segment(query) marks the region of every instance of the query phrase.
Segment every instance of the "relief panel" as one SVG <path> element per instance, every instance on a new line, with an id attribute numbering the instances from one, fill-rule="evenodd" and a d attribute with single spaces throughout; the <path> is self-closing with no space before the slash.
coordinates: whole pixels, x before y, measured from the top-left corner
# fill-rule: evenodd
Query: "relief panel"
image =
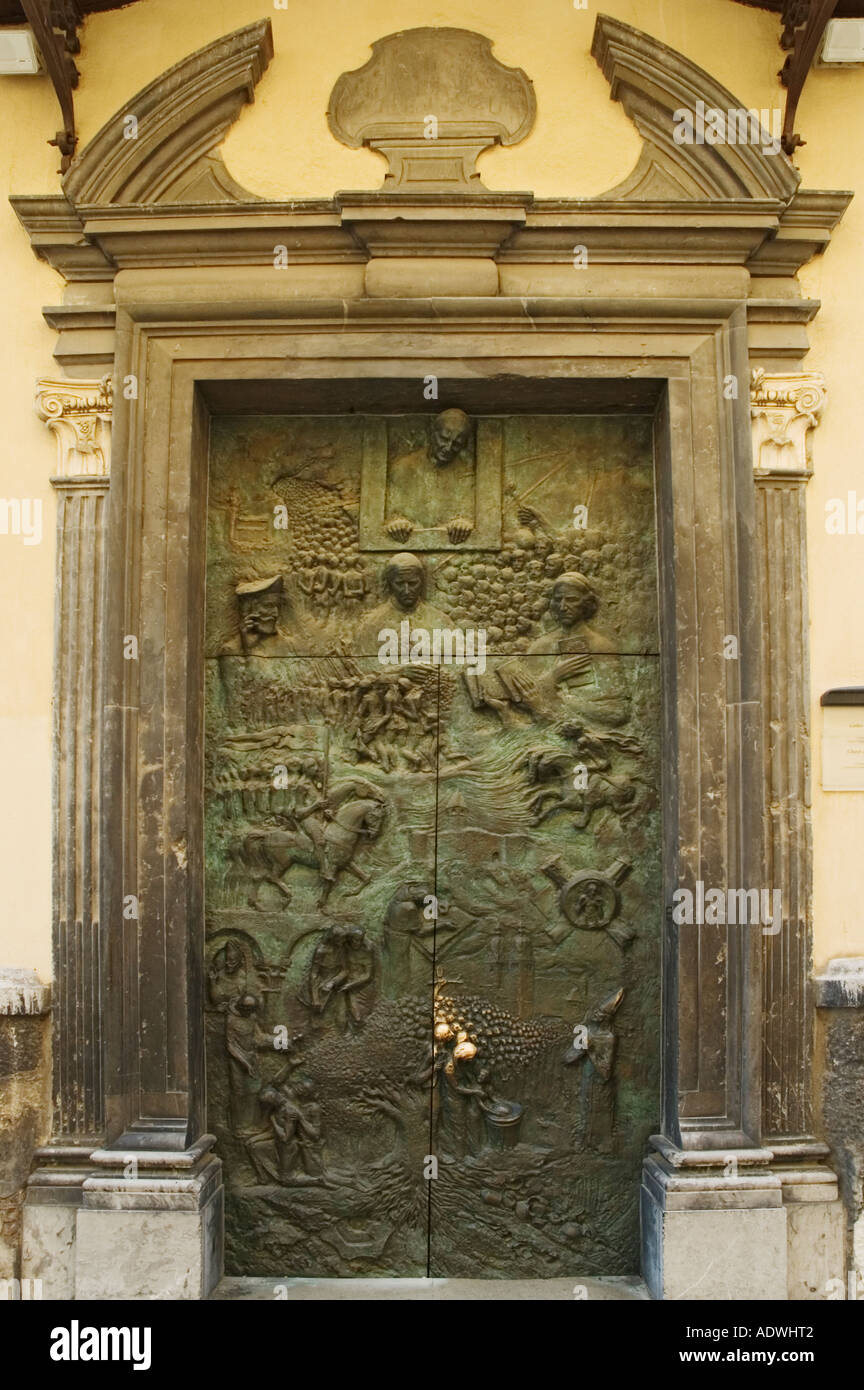
<path id="1" fill-rule="evenodd" d="M 514 416 L 473 419 L 454 408 L 429 416 L 236 417 L 213 420 L 208 538 L 206 883 L 209 1120 L 226 1167 L 226 1261 L 229 1272 L 247 1274 L 537 1277 L 635 1271 L 638 1267 L 638 1182 L 647 1137 L 659 1123 L 659 681 L 650 421 L 642 417 Z"/>

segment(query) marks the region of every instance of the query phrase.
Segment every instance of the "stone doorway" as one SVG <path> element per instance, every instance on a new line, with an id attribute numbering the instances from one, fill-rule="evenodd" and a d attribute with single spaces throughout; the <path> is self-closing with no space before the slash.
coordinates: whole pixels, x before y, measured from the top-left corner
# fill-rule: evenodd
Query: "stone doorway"
<path id="1" fill-rule="evenodd" d="M 798 373 L 815 304 L 801 296 L 797 270 L 828 243 L 850 195 L 800 188 L 796 170 L 755 148 L 671 143 L 674 113 L 695 99 L 722 110 L 742 105 L 710 75 L 648 35 L 599 15 L 592 52 L 644 142 L 639 163 L 624 183 L 592 199 L 485 191 L 472 172 L 502 80 L 516 102 L 499 138 L 521 139 L 534 116 L 527 75 L 488 66 L 488 39 L 456 30 L 424 30 L 422 42 L 456 46 L 471 64 L 460 157 L 442 183 L 418 128 L 407 136 L 374 101 L 360 130 L 350 118 L 355 73 L 339 78 L 329 110 L 334 136 L 352 147 L 374 140 L 389 163 L 382 189 L 278 201 L 255 198 L 231 180 L 218 148 L 273 54 L 267 20 L 225 37 L 167 71 L 135 97 L 142 138 L 117 144 L 126 104 L 83 150 L 56 197 L 24 196 L 13 202 L 37 252 L 70 283 L 66 304 L 45 311 L 60 333 L 57 357 L 74 377 L 105 377 L 43 396 L 45 419 L 83 445 L 60 453 L 57 555 L 77 557 L 58 569 L 57 748 L 87 774 L 59 806 L 54 839 L 59 891 L 55 900 L 54 1130 L 30 1180 L 24 1218 L 27 1278 L 47 1273 L 60 1296 L 101 1297 L 106 1276 L 129 1297 L 201 1296 L 218 1281 L 222 1257 L 222 1176 L 205 1088 L 205 1029 L 225 1051 L 225 1020 L 212 1003 L 213 976 L 259 964 L 237 945 L 214 962 L 205 930 L 205 584 L 208 436 L 213 416 L 242 413 L 416 414 L 427 382 L 474 417 L 526 411 L 652 414 L 655 427 L 663 720 L 663 961 L 662 1114 L 643 1168 L 642 1269 L 654 1297 L 809 1297 L 828 1277 L 814 1225 L 841 1217 L 824 1144 L 812 1133 L 806 615 L 806 575 L 787 558 L 805 554 L 806 427 L 813 422 L 812 380 Z M 785 888 L 783 930 L 773 938 L 709 923 L 686 933 L 672 929 L 672 895 L 680 885 L 775 885 Z M 370 555 L 409 551 L 430 566 L 429 517 L 411 514 L 408 541 L 388 534 L 385 492 L 368 514 Z M 447 544 L 479 557 L 505 539 L 483 534 L 475 511 Z M 288 918 L 315 863 L 288 869 L 289 907 L 274 907 L 274 885 L 263 886 L 263 908 Z M 471 716 L 493 741 L 510 737 L 486 689 Z M 212 659 L 238 634 L 230 587 Z M 234 535 L 254 550 L 259 513 L 237 515 Z M 616 1011 L 619 1117 L 627 993 Z M 553 1005 L 569 1028 L 587 1023 L 579 999 Z M 778 418 L 802 425 L 792 451 L 777 448 Z M 281 568 L 244 566 L 234 585 L 276 578 Z M 760 440 L 751 448 L 750 369 Z M 423 111 L 441 110 L 434 84 L 423 91 Z M 428 1203 L 447 1188 L 424 1179 Z M 110 487 L 105 445 L 113 412 Z"/>
<path id="2" fill-rule="evenodd" d="M 216 417 L 211 423 L 205 659 L 205 859 L 208 1121 L 226 1170 L 226 1271 L 262 1275 L 545 1278 L 639 1271 L 638 1193 L 643 1152 L 660 1118 L 661 845 L 659 771 L 660 692 L 652 416 L 635 414 L 477 414 L 453 406 L 416 413 Z"/>

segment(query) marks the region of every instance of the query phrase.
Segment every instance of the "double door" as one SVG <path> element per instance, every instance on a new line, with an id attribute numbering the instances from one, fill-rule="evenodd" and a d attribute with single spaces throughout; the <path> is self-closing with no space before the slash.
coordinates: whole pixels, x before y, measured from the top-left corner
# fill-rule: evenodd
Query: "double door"
<path id="1" fill-rule="evenodd" d="M 211 453 L 208 576 L 206 852 L 208 1121 L 226 1168 L 226 1267 L 237 1275 L 546 1277 L 629 1273 L 638 1270 L 638 1185 L 647 1136 L 657 1129 L 659 1098 L 659 690 L 650 422 L 638 416 L 517 416 L 474 419 L 453 410 L 430 416 L 224 418 L 215 422 Z"/>

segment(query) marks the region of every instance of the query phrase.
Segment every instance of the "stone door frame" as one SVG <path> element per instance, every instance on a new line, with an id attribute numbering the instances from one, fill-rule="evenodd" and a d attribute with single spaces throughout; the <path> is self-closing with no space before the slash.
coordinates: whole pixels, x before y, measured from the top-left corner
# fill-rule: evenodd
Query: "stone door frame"
<path id="1" fill-rule="evenodd" d="M 452 382 L 501 377 L 500 408 L 515 377 L 541 401 L 546 382 L 570 383 L 575 408 L 585 408 L 586 386 L 603 382 L 608 399 L 642 381 L 645 402 L 656 396 L 664 725 L 664 881 L 667 907 L 678 884 L 761 885 L 760 630 L 753 544 L 755 513 L 747 401 L 724 399 L 724 380 L 746 380 L 743 307 L 719 303 L 653 304 L 651 316 L 597 303 L 587 323 L 582 303 L 544 323 L 542 305 L 529 325 L 521 304 L 485 323 L 483 303 L 449 304 L 446 330 L 421 328 L 405 302 L 387 304 L 387 322 L 327 325 L 335 305 L 304 306 L 292 323 L 262 300 L 252 321 L 247 302 L 240 322 L 204 320 L 167 273 L 159 294 L 153 278 L 132 271 L 118 276 L 118 379 L 136 378 L 138 399 L 115 404 L 113 473 L 109 505 L 107 593 L 124 597 L 108 604 L 105 644 L 104 796 L 102 903 L 107 923 L 123 922 L 124 902 L 138 900 L 135 925 L 108 931 L 107 1126 L 110 1146 L 124 1151 L 189 1149 L 203 1134 L 203 828 L 202 807 L 204 527 L 206 515 L 207 398 L 255 401 L 278 400 L 280 381 L 321 394 L 321 383 L 380 381 L 388 373 L 421 391 L 426 375 Z M 664 940 L 664 1135 L 678 1147 L 727 1150 L 759 1145 L 759 931 L 703 929 L 702 951 L 669 924 Z M 724 659 L 724 637 L 737 636 L 738 660 Z M 129 636 L 137 640 L 138 660 L 125 658 Z M 679 1064 L 681 1034 L 690 1061 Z"/>

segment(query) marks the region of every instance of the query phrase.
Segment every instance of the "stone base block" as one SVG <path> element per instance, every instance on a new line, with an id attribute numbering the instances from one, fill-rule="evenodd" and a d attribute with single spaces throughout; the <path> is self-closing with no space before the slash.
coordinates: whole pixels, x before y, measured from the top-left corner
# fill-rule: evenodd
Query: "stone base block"
<path id="1" fill-rule="evenodd" d="M 75 1263 L 76 1297 L 80 1300 L 193 1299 L 206 1298 L 222 1277 L 217 1254 L 221 1246 L 222 1196 L 221 1190 L 198 1212 L 167 1210 L 121 1211 L 81 1209 L 78 1216 Z"/>
<path id="2" fill-rule="evenodd" d="M 644 1277 L 654 1298 L 681 1300 L 818 1300 L 844 1297 L 845 1214 L 838 1196 L 837 1177 L 826 1162 L 827 1146 L 813 1140 L 781 1141 L 769 1149 L 748 1148 L 728 1151 L 682 1151 L 660 1135 L 652 1139 L 657 1152 L 644 1160 L 641 1202 Z"/>
<path id="3" fill-rule="evenodd" d="M 93 1177 L 84 1183 L 84 1204 L 78 1213 L 75 1248 L 75 1296 L 77 1300 L 186 1299 L 206 1298 L 220 1280 L 223 1237 L 223 1194 L 220 1161 L 211 1158 L 195 1176 L 143 1176 L 139 1178 Z"/>
<path id="4" fill-rule="evenodd" d="M 42 1202 L 29 1193 L 23 1209 L 22 1229 L 21 1278 L 40 1281 L 41 1297 L 46 1300 L 70 1301 L 75 1297 L 75 1282 L 74 1259 L 77 1207 L 74 1193 L 70 1194 L 68 1204 L 54 1200 Z"/>
<path id="5" fill-rule="evenodd" d="M 788 1227 L 788 1299 L 814 1301 L 845 1296 L 845 1244 L 846 1218 L 842 1201 L 826 1201 L 791 1202 L 786 1207 Z"/>
<path id="6" fill-rule="evenodd" d="M 664 1209 L 652 1192 L 642 1186 L 643 1274 L 654 1299 L 744 1301 L 785 1300 L 787 1296 L 787 1232 L 786 1213 L 782 1206 L 709 1209 Z"/>

